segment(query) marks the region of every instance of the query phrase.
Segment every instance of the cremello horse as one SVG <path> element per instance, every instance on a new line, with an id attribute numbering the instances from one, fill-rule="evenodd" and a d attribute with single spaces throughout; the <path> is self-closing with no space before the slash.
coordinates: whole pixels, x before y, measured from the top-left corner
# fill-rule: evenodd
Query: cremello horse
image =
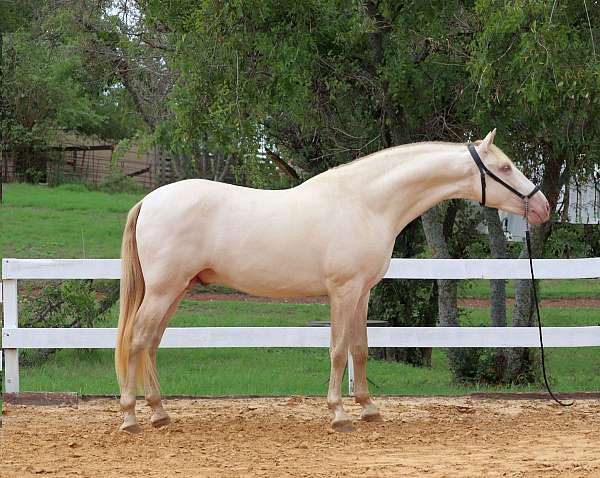
<path id="1" fill-rule="evenodd" d="M 156 371 L 156 351 L 164 331 L 186 291 L 195 284 L 221 284 L 255 295 L 273 297 L 328 295 L 331 307 L 330 376 L 327 402 L 333 416 L 332 428 L 339 431 L 352 431 L 352 422 L 342 406 L 341 382 L 349 350 L 352 354 L 355 370 L 355 399 L 362 407 L 361 419 L 368 421 L 381 420 L 380 413 L 370 397 L 366 379 L 367 345 L 366 317 L 370 289 L 382 279 L 389 265 L 395 238 L 408 223 L 436 204 L 451 198 L 481 199 L 480 173 L 465 144 L 427 142 L 390 148 L 316 176 L 294 188 L 286 190 L 259 190 L 196 179 L 169 184 L 150 193 L 129 212 L 123 238 L 120 314 L 115 359 L 121 391 L 121 406 L 125 414 L 122 430 L 133 432 L 140 431 L 135 414 L 136 385 L 143 383 L 147 402 L 153 410 L 151 421 L 154 426 L 166 425 L 170 420 L 162 407 Z M 534 186 L 493 143 L 495 130 L 476 143 L 477 152 L 487 168 L 518 191 L 529 192 Z M 520 215 L 524 214 L 523 200 L 499 184 L 491 180 L 487 187 L 487 205 Z M 549 219 L 548 201 L 539 191 L 530 200 L 527 220 L 536 225 Z"/>

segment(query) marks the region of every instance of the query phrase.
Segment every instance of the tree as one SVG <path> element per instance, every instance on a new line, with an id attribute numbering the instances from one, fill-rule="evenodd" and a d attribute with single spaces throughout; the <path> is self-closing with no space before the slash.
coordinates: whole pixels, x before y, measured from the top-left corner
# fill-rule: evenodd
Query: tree
<path id="1" fill-rule="evenodd" d="M 464 51 L 472 33 L 468 22 L 456 21 L 457 13 L 464 15 L 463 4 L 451 2 L 438 5 L 373 1 L 352 5 L 337 1 L 303 2 L 235 1 L 222 5 L 207 1 L 187 1 L 169 2 L 148 1 L 145 11 L 148 21 L 161 23 L 170 31 L 175 51 L 168 54 L 173 68 L 182 73 L 176 80 L 171 99 L 177 138 L 184 145 L 201 136 L 210 150 L 221 151 L 224 157 L 235 153 L 246 168 L 255 161 L 256 151 L 263 143 L 308 176 L 385 147 L 420 140 L 462 139 L 469 128 L 463 111 L 460 107 L 468 78 L 460 68 L 440 67 L 449 63 L 464 65 L 467 58 Z M 420 298 L 432 294 L 431 283 L 423 282 L 418 287 L 402 285 L 401 310 L 409 306 L 408 319 L 415 311 Z M 383 310 L 376 303 L 387 304 L 398 299 L 398 286 L 384 285 L 373 296 L 374 311 Z M 395 254 L 405 257 L 422 248 L 410 242 L 418 237 L 412 228 L 405 239 L 398 240 Z"/>
<path id="2" fill-rule="evenodd" d="M 40 2 L 26 2 L 17 9 L 22 21 L 13 22 L 15 26 L 10 33 L 4 35 L 3 49 L 2 128 L 4 151 L 10 150 L 16 162 L 16 168 L 24 179 L 35 180 L 45 173 L 45 165 L 34 161 L 41 154 L 35 152 L 50 144 L 54 145 L 63 141 L 67 132 L 72 136 L 88 136 L 116 140 L 133 135 L 140 125 L 136 115 L 132 113 L 131 102 L 123 89 L 114 80 L 114 75 L 107 75 L 100 64 L 88 63 L 77 47 L 79 39 L 73 30 L 67 27 L 68 12 L 61 3 L 44 1 Z"/>
<path id="3" fill-rule="evenodd" d="M 597 40 L 599 36 L 600 12 L 596 6 L 588 10 L 587 5 L 576 2 L 560 2 L 548 3 L 540 0 L 508 3 L 489 0 L 479 0 L 475 7 L 481 23 L 472 45 L 469 66 L 473 86 L 477 88 L 477 96 L 473 104 L 473 117 L 475 122 L 483 126 L 496 126 L 499 130 L 498 142 L 529 176 L 540 178 L 542 190 L 555 211 L 561 189 L 570 176 L 589 176 L 598 160 L 600 126 L 597 121 L 600 105 L 598 74 Z M 516 300 L 513 316 L 513 326 L 532 326 L 533 308 L 529 281 L 520 280 L 516 284 Z M 509 375 L 511 381 L 534 380 L 536 373 L 529 349 L 516 349 L 510 352 Z M 538 257 L 553 226 L 551 222 L 532 228 L 533 253 Z M 522 249 L 520 257 L 526 257 L 526 248 Z"/>

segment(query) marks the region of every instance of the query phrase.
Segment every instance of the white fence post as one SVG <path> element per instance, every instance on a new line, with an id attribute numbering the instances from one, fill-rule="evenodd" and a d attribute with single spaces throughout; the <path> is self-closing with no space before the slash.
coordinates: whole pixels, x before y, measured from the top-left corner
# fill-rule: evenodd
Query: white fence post
<path id="1" fill-rule="evenodd" d="M 354 374 L 354 368 L 352 355 L 350 351 L 348 351 L 348 358 L 347 362 L 348 374 L 348 378 L 349 396 L 354 396 L 355 383 Z"/>
<path id="2" fill-rule="evenodd" d="M 18 310 L 17 287 L 17 279 L 3 279 L 3 315 L 4 319 L 3 328 L 18 328 Z M 4 349 L 5 363 L 5 392 L 10 393 L 14 393 L 19 392 L 19 374 L 18 349 Z"/>

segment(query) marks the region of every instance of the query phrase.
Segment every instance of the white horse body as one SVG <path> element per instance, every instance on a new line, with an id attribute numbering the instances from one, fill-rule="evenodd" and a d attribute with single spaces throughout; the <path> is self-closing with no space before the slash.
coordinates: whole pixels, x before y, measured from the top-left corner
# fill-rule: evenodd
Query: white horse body
<path id="1" fill-rule="evenodd" d="M 190 280 L 195 278 L 204 284 L 222 284 L 256 296 L 289 297 L 327 294 L 331 284 L 359 274 L 364 274 L 372 285 L 382 278 L 388 265 L 395 237 L 383 218 L 353 199 L 347 190 L 334 184 L 340 178 L 331 174 L 331 181 L 309 181 L 296 188 L 280 191 L 258 190 L 202 180 L 181 181 L 158 189 L 144 199 L 138 220 L 137 241 L 141 265 L 145 278 L 149 278 L 155 269 L 165 270 L 156 266 L 157 259 L 169 261 L 170 270 Z M 178 249 L 177 258 L 172 254 Z"/>
<path id="2" fill-rule="evenodd" d="M 363 407 L 362 419 L 379 419 L 379 412 L 369 397 L 365 368 L 367 356 L 366 317 L 370 289 L 383 277 L 389 265 L 395 238 L 408 223 L 439 202 L 452 198 L 480 199 L 479 174 L 464 144 L 440 143 L 420 143 L 384 150 L 369 157 L 323 173 L 292 189 L 275 191 L 259 190 L 202 180 L 187 180 L 165 186 L 150 193 L 130 213 L 123 240 L 123 272 L 116 362 L 121 388 L 121 404 L 126 413 L 122 430 L 138 429 L 134 411 L 136 376 L 144 375 L 147 400 L 154 410 L 152 422 L 158 426 L 168 423 L 168 418 L 161 405 L 156 376 L 155 353 L 165 328 L 187 289 L 196 283 L 225 285 L 255 295 L 278 297 L 329 295 L 331 306 L 331 371 L 328 402 L 334 416 L 332 424 L 336 430 L 348 430 L 352 425 L 342 406 L 340 387 L 348 350 L 352 352 L 355 363 L 355 398 Z M 492 143 L 493 136 L 492 132 L 476 148 L 489 167 L 518 190 L 530 191 L 533 186 Z M 490 184 L 487 191 L 488 205 L 523 215 L 523 202 L 498 184 Z M 548 203 L 540 192 L 531 198 L 528 219 L 536 224 L 548 220 Z"/>

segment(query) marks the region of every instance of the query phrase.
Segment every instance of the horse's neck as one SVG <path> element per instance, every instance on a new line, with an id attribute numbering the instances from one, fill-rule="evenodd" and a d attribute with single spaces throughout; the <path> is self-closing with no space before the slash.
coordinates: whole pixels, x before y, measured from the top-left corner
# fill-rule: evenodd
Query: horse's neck
<path id="1" fill-rule="evenodd" d="M 404 147 L 394 148 L 377 153 L 382 156 L 359 161 L 349 166 L 354 170 L 352 175 L 356 178 L 355 188 L 363 194 L 370 208 L 385 216 L 396 235 L 410 222 L 435 205 L 447 199 L 460 198 L 475 199 L 474 182 L 475 169 L 463 145 L 448 143 L 421 143 Z"/>

